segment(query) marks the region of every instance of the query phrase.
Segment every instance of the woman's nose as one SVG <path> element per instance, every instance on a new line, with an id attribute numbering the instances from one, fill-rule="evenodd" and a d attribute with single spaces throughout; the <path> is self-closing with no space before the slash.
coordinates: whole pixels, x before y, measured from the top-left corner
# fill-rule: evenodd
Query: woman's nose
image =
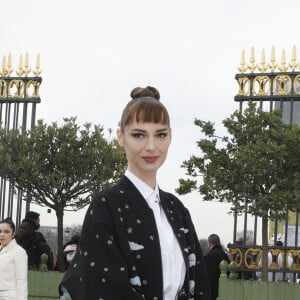
<path id="1" fill-rule="evenodd" d="M 155 139 L 153 137 L 149 137 L 146 142 L 146 148 L 147 150 L 151 150 L 155 149 L 156 145 L 155 143 Z"/>

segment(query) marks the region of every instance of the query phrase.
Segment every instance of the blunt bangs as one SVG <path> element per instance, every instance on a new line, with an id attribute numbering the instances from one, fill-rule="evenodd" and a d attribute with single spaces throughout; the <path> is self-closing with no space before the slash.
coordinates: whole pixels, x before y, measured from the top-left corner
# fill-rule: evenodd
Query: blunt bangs
<path id="1" fill-rule="evenodd" d="M 124 110 L 123 115 L 121 121 L 121 130 L 124 130 L 125 126 L 129 125 L 135 121 L 139 123 L 153 123 L 157 124 L 160 123 L 166 125 L 170 127 L 169 115 L 164 105 L 160 102 L 153 98 L 149 97 L 140 98 L 135 100 L 128 104 L 127 108 Z"/>

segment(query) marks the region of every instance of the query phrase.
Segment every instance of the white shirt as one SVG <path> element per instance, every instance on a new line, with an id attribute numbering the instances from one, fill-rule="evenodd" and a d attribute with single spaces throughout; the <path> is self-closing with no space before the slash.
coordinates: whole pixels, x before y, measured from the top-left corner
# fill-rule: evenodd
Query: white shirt
<path id="1" fill-rule="evenodd" d="M 27 278 L 28 267 L 26 251 L 22 247 L 18 245 L 14 239 L 9 242 L 9 244 L 1 249 L 0 254 L 0 291 L 11 290 L 16 290 L 17 300 L 27 300 L 28 295 Z"/>
<path id="2" fill-rule="evenodd" d="M 143 196 L 153 212 L 159 236 L 162 259 L 163 278 L 164 300 L 173 300 L 177 299 L 177 294 L 184 282 L 186 269 L 181 249 L 172 229 L 160 204 L 158 184 L 157 183 L 154 190 L 137 177 L 127 170 L 125 175 L 135 186 Z"/>

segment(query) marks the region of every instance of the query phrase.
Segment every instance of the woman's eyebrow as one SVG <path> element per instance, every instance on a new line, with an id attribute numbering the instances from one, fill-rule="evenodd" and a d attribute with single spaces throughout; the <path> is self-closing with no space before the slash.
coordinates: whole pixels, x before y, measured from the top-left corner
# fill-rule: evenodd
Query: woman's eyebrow
<path id="1" fill-rule="evenodd" d="M 143 133 L 148 131 L 146 130 L 137 128 L 134 128 L 130 130 L 132 131 L 139 132 L 143 132 Z"/>

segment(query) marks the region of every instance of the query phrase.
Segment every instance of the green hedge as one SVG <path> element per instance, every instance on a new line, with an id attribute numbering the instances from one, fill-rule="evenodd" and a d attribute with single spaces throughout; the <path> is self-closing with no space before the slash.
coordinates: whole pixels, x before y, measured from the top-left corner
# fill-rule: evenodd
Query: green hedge
<path id="1" fill-rule="evenodd" d="M 58 286 L 64 274 L 63 273 L 50 271 L 48 272 L 32 271 L 28 271 L 28 300 L 35 300 L 58 299 L 59 297 L 58 290 Z"/>

